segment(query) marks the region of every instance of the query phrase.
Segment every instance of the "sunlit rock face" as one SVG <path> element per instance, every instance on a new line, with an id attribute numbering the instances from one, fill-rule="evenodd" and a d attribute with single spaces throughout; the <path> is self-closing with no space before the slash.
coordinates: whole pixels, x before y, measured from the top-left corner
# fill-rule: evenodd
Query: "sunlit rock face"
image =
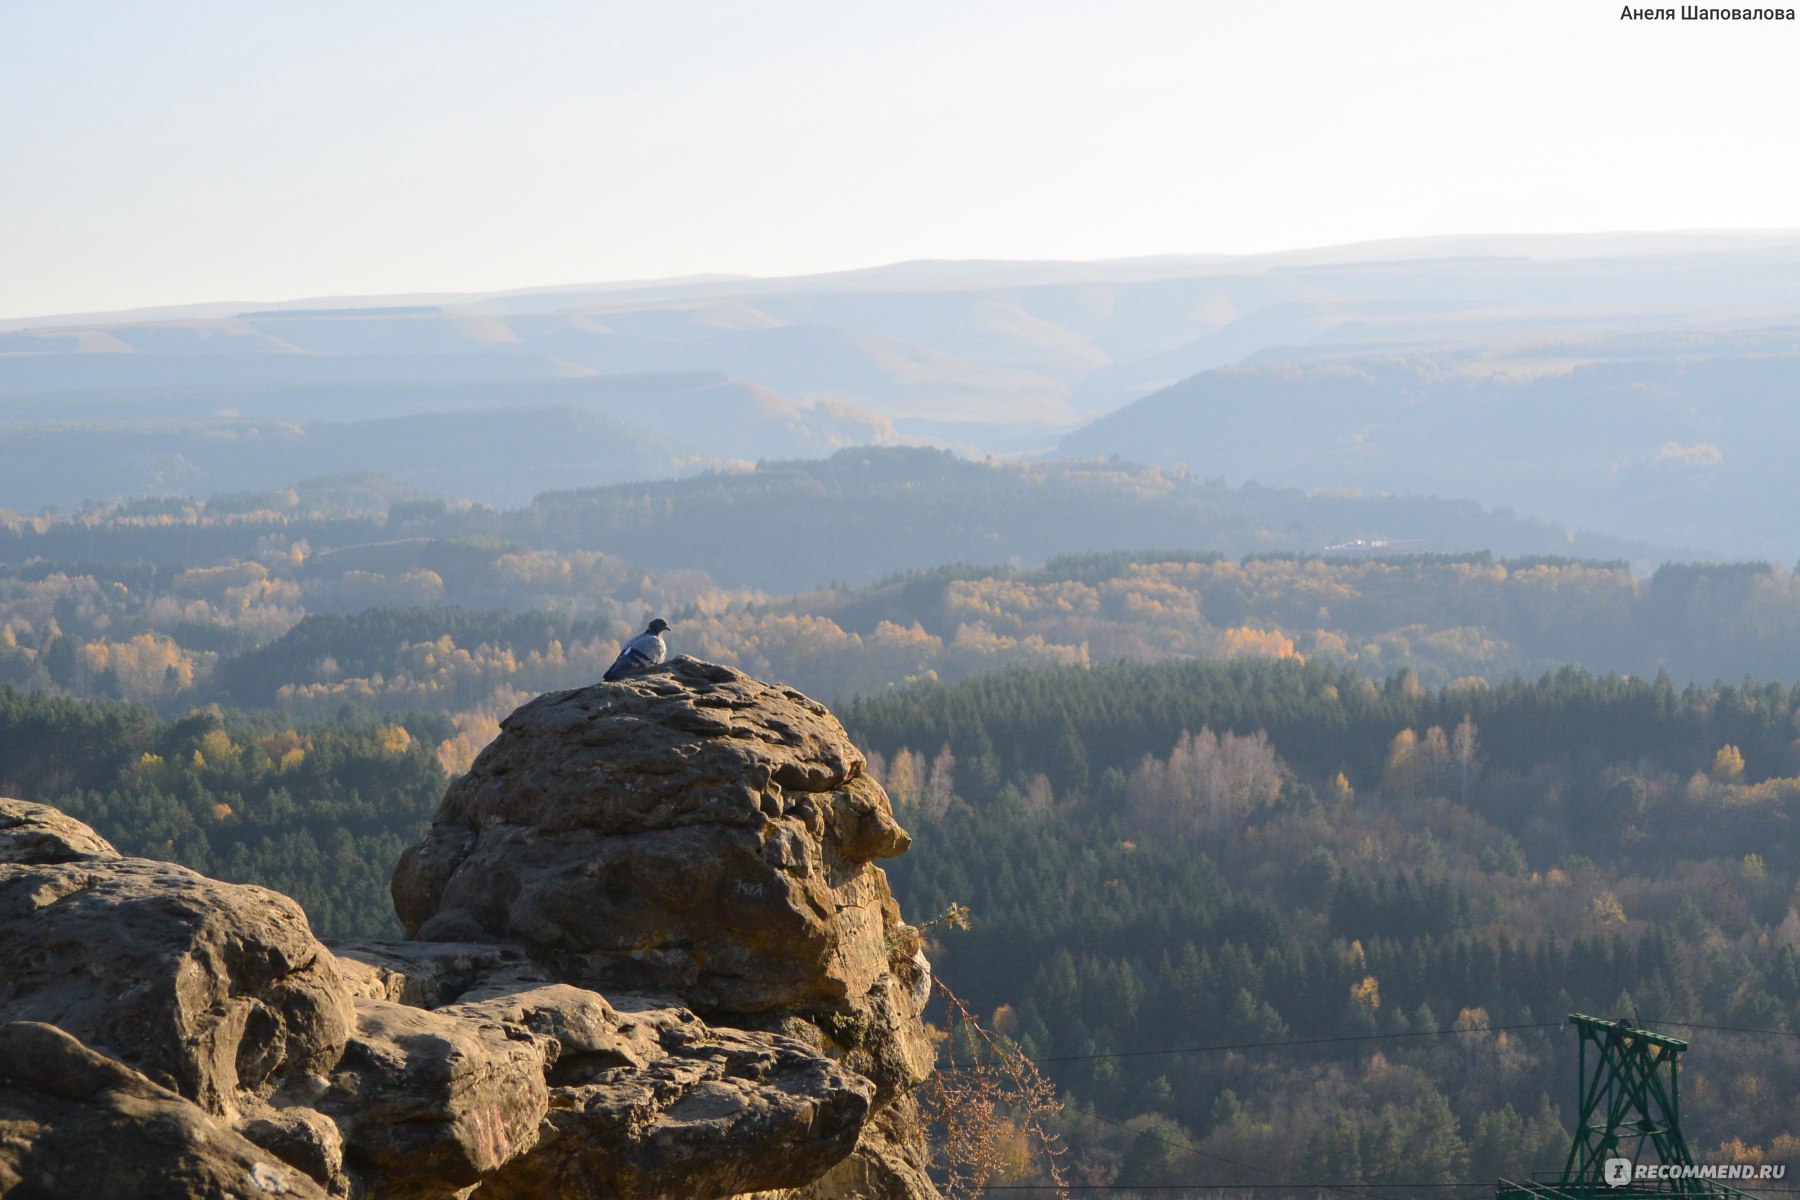
<path id="1" fill-rule="evenodd" d="M 930 1071 L 931 1053 L 919 1018 L 921 962 L 917 932 L 904 923 L 875 859 L 904 853 L 910 841 L 838 720 L 815 700 L 714 664 L 681 657 L 623 681 L 542 696 L 514 712 L 468 773 L 453 783 L 426 839 L 403 856 L 393 883 L 397 911 L 415 940 L 515 943 L 558 980 L 611 994 L 626 991 L 671 995 L 708 1019 L 781 1032 L 818 1048 L 874 1084 L 876 1110 L 910 1105 L 910 1090 Z M 918 1139 L 888 1136 L 891 1119 L 873 1123 L 858 1153 L 892 1165 L 894 1195 L 929 1195 Z"/>
<path id="2" fill-rule="evenodd" d="M 343 1052 L 353 1020 L 351 1004 L 331 954 L 314 938 L 299 904 L 268 889 L 216 881 L 174 864 L 121 856 L 85 825 L 45 806 L 0 798 L 0 1021 L 48 1022 L 218 1116 L 232 1117 L 289 1084 L 323 1075 Z"/>

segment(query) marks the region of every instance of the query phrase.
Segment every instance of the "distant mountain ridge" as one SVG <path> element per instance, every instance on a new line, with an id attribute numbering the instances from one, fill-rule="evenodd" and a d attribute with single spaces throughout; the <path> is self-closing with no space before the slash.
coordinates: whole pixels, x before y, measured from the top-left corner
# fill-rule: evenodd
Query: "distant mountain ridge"
<path id="1" fill-rule="evenodd" d="M 1791 515 L 1800 507 L 1800 478 L 1791 469 L 1791 448 L 1800 442 L 1800 325 L 1726 337 L 1683 335 L 1587 345 L 1541 346 L 1504 356 L 1357 353 L 1265 360 L 1206 372 L 1107 415 L 1062 440 L 1058 452 L 1072 456 L 1108 455 L 1265 484 L 1452 494 L 1654 542 L 1705 547 L 1713 555 L 1793 563 L 1800 550 Z"/>
<path id="2" fill-rule="evenodd" d="M 667 477 L 718 466 L 801 453 L 823 456 L 843 447 L 893 441 L 893 430 L 884 420 L 826 401 L 807 404 L 712 372 L 517 381 L 180 387 L 0 399 L 0 508 L 68 507 L 118 496 L 259 491 L 312 476 L 374 471 L 430 492 L 502 505 L 524 504 L 542 490 Z"/>
<path id="3" fill-rule="evenodd" d="M 851 447 L 821 459 L 774 461 L 682 478 L 547 491 L 516 509 L 414 502 L 375 541 L 409 538 L 485 539 L 552 550 L 602 552 L 648 570 L 702 570 L 719 584 L 785 594 L 839 582 L 858 586 L 897 572 L 938 568 L 948 563 L 1026 566 L 1061 555 L 1130 550 L 1218 551 L 1227 555 L 1316 551 L 1356 540 L 1415 543 L 1420 552 L 1453 553 L 1485 550 L 1503 556 L 1563 554 L 1630 562 L 1644 572 L 1680 551 L 1579 531 L 1458 501 L 1413 497 L 1315 493 L 1250 485 L 1234 487 L 1181 472 L 1097 462 L 1008 463 L 970 461 L 943 451 L 910 447 Z M 0 512 L 0 562 L 29 560 L 201 564 L 256 557 L 267 547 L 306 539 L 312 556 L 371 540 L 366 502 L 355 506 L 365 519 L 305 515 L 305 498 L 268 493 L 218 497 L 199 512 L 190 501 L 145 501 L 120 509 L 87 510 L 43 525 Z M 377 497 L 379 480 L 354 479 L 357 496 Z M 398 572 L 415 565 L 402 553 Z"/>
<path id="4" fill-rule="evenodd" d="M 1723 556 L 1794 557 L 1800 545 L 1766 510 L 1739 519 L 1761 496 L 1792 505 L 1789 471 L 1764 451 L 1791 430 L 1791 409 L 1757 389 L 1790 387 L 1773 361 L 1800 352 L 1800 231 L 1419 239 L 1250 256 L 1167 256 L 1096 263 L 923 261 L 789 279 L 700 278 L 473 293 L 210 305 L 106 318 L 0 322 L 0 422 L 15 443 L 75 456 L 72 471 L 33 467 L 47 491 L 30 495 L 21 472 L 0 502 L 21 507 L 127 497 L 170 486 L 197 493 L 240 488 L 249 462 L 277 477 L 375 470 L 432 489 L 510 505 L 546 489 L 652 479 L 726 463 L 816 457 L 853 444 L 925 444 L 979 456 L 1109 455 L 1286 486 L 1456 497 Z M 193 442 L 252 433 L 219 426 L 248 415 L 302 427 L 308 455 L 232 460 Z M 416 440 L 327 435 L 322 424 L 414 415 Z M 212 424 L 176 438 L 158 426 L 174 411 Z M 624 424 L 604 429 L 580 415 L 547 422 L 541 412 L 561 407 Z M 450 437 L 477 437 L 495 453 L 446 444 Z M 81 416 L 105 430 L 44 427 Z M 480 408 L 486 423 L 442 418 Z"/>
<path id="5" fill-rule="evenodd" d="M 807 400 L 832 399 L 893 419 L 898 430 L 991 452 L 1025 450 L 1161 385 L 1280 346 L 1378 341 L 1494 341 L 1566 327 L 1695 325 L 1741 327 L 1784 317 L 1800 322 L 1800 232 L 1422 239 L 1252 256 L 1174 256 L 1106 262 L 921 262 L 789 279 L 716 278 L 441 296 L 355 297 L 336 303 L 206 305 L 139 315 L 0 322 L 0 394 L 182 383 L 389 382 L 408 369 L 422 378 L 537 378 L 565 374 L 712 369 Z M 145 359 L 94 363 L 92 357 L 226 353 L 267 360 L 201 369 Z"/>
<path id="6" fill-rule="evenodd" d="M 1260 253 L 1176 253 L 1105 260 L 980 260 L 925 259 L 797 276 L 762 277 L 714 273 L 670 278 L 531 286 L 488 291 L 316 296 L 287 301 L 227 300 L 103 311 L 0 318 L 0 330 L 217 317 L 251 312 L 435 306 L 503 308 L 522 303 L 535 312 L 574 307 L 600 297 L 669 298 L 704 293 L 746 294 L 766 291 L 901 290 L 1159 279 L 1208 274 L 1252 273 L 1285 267 L 1438 262 L 1500 258 L 1573 259 L 1751 252 L 1800 245 L 1800 226 L 1786 229 L 1639 231 L 1552 234 L 1446 235 L 1384 239 Z"/>
<path id="7" fill-rule="evenodd" d="M 1183 472 L 1095 462 L 979 463 L 919 448 L 850 448 L 821 461 L 770 462 L 743 473 L 712 473 L 680 480 L 544 493 L 523 510 L 499 515 L 495 532 L 533 545 L 599 549 L 656 570 L 702 567 L 721 583 L 788 593 L 834 580 L 860 585 L 896 571 L 931 569 L 948 563 L 1025 565 L 1072 553 L 1160 548 L 1217 550 L 1233 557 L 1258 552 L 1313 551 L 1360 538 L 1417 542 L 1420 551 L 1456 552 L 1485 548 L 1499 554 L 1566 554 L 1637 561 L 1646 570 L 1664 557 L 1657 548 L 1484 510 L 1472 504 L 1417 497 L 1311 493 L 1251 485 L 1232 487 Z"/>

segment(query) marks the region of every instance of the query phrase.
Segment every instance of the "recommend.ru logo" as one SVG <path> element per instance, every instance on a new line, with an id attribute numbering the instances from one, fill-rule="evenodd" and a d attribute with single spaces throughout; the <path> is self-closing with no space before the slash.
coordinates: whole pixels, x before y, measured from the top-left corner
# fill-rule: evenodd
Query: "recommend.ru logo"
<path id="1" fill-rule="evenodd" d="M 1659 1183 L 1682 1180 L 1733 1181 L 1773 1181 L 1785 1178 L 1786 1164 L 1729 1164 L 1692 1164 L 1652 1163 L 1636 1165 L 1628 1158 L 1615 1157 L 1605 1160 L 1603 1167 L 1603 1181 L 1608 1187 L 1619 1188 L 1635 1183 Z"/>

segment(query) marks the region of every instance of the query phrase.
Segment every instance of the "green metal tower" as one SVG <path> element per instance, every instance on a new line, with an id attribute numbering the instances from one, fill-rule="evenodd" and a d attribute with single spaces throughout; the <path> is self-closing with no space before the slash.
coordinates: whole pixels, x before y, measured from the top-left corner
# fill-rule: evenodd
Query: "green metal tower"
<path id="1" fill-rule="evenodd" d="M 1635 1200 L 1640 1197 L 1744 1197 L 1748 1194 L 1708 1178 L 1687 1177 L 1638 1179 L 1634 1169 L 1623 1179 L 1615 1160 L 1627 1160 L 1631 1167 L 1693 1168 L 1695 1164 L 1679 1126 L 1679 1057 L 1688 1043 L 1636 1027 L 1624 1019 L 1612 1021 L 1574 1013 L 1569 1018 L 1579 1035 L 1579 1106 L 1574 1139 L 1560 1177 L 1540 1177 L 1529 1183 L 1499 1181 L 1498 1200 Z M 1615 1163 L 1609 1180 L 1608 1161 Z"/>

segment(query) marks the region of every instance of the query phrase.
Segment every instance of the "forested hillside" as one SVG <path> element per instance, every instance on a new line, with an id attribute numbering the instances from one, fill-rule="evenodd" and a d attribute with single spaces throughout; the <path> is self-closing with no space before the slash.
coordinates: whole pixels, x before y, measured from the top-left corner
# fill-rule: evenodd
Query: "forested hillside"
<path id="1" fill-rule="evenodd" d="M 1147 469 L 1120 462 L 999 463 L 971 461 L 934 450 L 860 447 L 815 460 L 767 461 L 745 470 L 709 472 L 692 478 L 547 492 L 521 508 L 498 510 L 466 500 L 443 501 L 368 474 L 312 479 L 285 490 L 218 495 L 204 502 L 173 495 L 87 507 L 66 517 L 0 512 L 0 561 L 143 562 L 203 566 L 300 550 L 306 554 L 404 538 L 485 539 L 563 553 L 604 552 L 644 569 L 703 569 L 721 585 L 787 592 L 838 582 L 862 584 L 899 571 L 936 568 L 952 562 L 1028 566 L 1058 554 L 1155 548 L 1226 553 L 1307 552 L 1342 543 L 1381 541 L 1434 552 L 1549 553 L 1653 561 L 1661 550 L 1454 501 L 1402 496 L 1228 486 L 1177 470 Z"/>
<path id="2" fill-rule="evenodd" d="M 1426 690 L 1406 675 L 1376 685 L 1345 671 L 1293 664 L 1187 664 L 1003 673 L 951 687 L 922 687 L 853 704 L 844 714 L 916 837 L 914 851 L 889 868 L 909 913 L 933 914 L 956 902 L 973 911 L 970 931 L 942 933 L 933 949 L 940 977 L 1033 1056 L 1094 1120 L 1072 1118 L 1067 1129 L 1083 1179 L 1173 1185 L 1199 1177 L 1265 1185 L 1293 1179 L 1440 1184 L 1560 1167 L 1572 1115 L 1573 1040 L 1561 1022 L 1570 1011 L 1633 1016 L 1694 1040 L 1682 1074 L 1689 1138 L 1702 1161 L 1783 1161 L 1800 1148 L 1792 1106 L 1758 1101 L 1799 1089 L 1800 937 L 1800 693 L 1774 685 L 1693 689 L 1565 671 L 1532 684 Z M 1180 1054 L 1180 1048 L 1244 1044 L 1262 1049 Z"/>
<path id="3" fill-rule="evenodd" d="M 631 485 L 543 495 L 502 522 L 507 535 L 558 549 L 603 548 L 647 568 L 702 567 L 722 582 L 786 591 L 806 582 L 863 582 L 898 571 L 936 568 L 948 563 L 1032 565 L 1059 554 L 1156 548 L 1206 550 L 1230 554 L 1315 550 L 1341 543 L 1378 540 L 1438 551 L 1488 550 L 1497 554 L 1562 553 L 1649 558 L 1650 548 L 1596 535 L 1573 532 L 1470 505 L 1412 496 L 1233 487 L 1177 469 L 1151 470 L 1114 462 L 978 463 L 931 451 L 857 449 L 817 462 L 770 463 L 749 474 L 716 473 L 648 489 Z"/>
<path id="4" fill-rule="evenodd" d="M 213 708 L 168 720 L 126 704 L 68 701 L 0 686 L 0 794 L 52 803 L 93 826 L 125 853 L 169 859 L 223 879 L 261 883 L 299 899 L 319 932 L 338 937 L 398 934 L 386 886 L 399 853 L 419 837 L 447 782 L 434 748 L 457 731 L 443 718 L 421 717 L 385 723 L 349 712 L 300 728 L 276 719 Z"/>
<path id="5" fill-rule="evenodd" d="M 704 570 L 644 570 L 607 553 L 423 533 L 453 515 L 431 502 L 397 501 L 382 517 L 322 517 L 316 526 L 344 536 L 341 544 L 297 542 L 210 565 L 34 560 L 0 566 L 0 681 L 69 695 L 148 702 L 171 714 L 212 702 L 327 716 L 347 702 L 372 712 L 438 711 L 483 728 L 532 693 L 589 682 L 605 670 L 620 643 L 657 615 L 673 621 L 672 648 L 783 681 L 828 700 L 870 694 L 914 681 L 954 681 L 1003 667 L 1200 658 L 1290 658 L 1348 666 L 1379 676 L 1410 668 L 1428 685 L 1535 675 L 1567 663 L 1649 677 L 1665 670 L 1682 683 L 1765 674 L 1800 679 L 1800 585 L 1792 572 L 1766 564 L 1669 564 L 1642 578 L 1620 562 L 1462 555 L 1259 554 L 1235 560 L 1211 553 L 1157 551 L 1058 556 L 1035 568 L 953 566 L 786 596 L 718 584 Z M 214 528 L 149 525 L 134 529 L 147 542 Z"/>
<path id="6" fill-rule="evenodd" d="M 295 718 L 329 716 L 347 702 L 372 713 L 445 712 L 458 723 L 445 766 L 456 770 L 486 729 L 529 694 L 590 681 L 653 615 L 676 624 L 672 648 L 783 680 L 828 700 L 868 694 L 915 681 L 954 681 L 998 668 L 1191 658 L 1305 658 L 1384 675 L 1410 668 L 1427 684 L 1536 674 L 1563 664 L 1704 682 L 1752 673 L 1800 677 L 1800 594 L 1791 571 L 1765 563 L 1664 565 L 1645 578 L 1650 560 L 1430 552 L 1460 541 L 1526 548 L 1570 546 L 1565 532 L 1462 504 L 1226 487 L 1167 472 L 1105 463 L 996 466 L 929 451 L 859 449 L 823 461 L 771 463 L 745 473 L 543 496 L 519 511 L 448 502 L 372 475 L 323 477 L 284 491 L 145 500 L 63 514 L 0 514 L 0 682 L 70 696 L 145 702 L 172 716 L 203 704 L 277 708 Z"/>

